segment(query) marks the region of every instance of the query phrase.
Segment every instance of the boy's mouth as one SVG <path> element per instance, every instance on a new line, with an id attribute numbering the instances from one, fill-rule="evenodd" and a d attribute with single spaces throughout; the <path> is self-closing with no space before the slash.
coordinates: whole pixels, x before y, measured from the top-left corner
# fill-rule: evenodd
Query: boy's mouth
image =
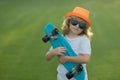
<path id="1" fill-rule="evenodd" d="M 79 29 L 75 28 L 73 28 L 74 30 L 79 31 Z"/>

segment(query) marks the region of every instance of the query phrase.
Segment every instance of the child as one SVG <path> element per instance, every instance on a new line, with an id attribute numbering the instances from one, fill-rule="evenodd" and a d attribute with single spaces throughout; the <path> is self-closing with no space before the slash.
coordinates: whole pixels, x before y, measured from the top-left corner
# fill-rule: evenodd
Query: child
<path id="1" fill-rule="evenodd" d="M 67 70 L 66 69 L 63 65 L 65 62 L 71 62 L 78 63 L 83 65 L 83 69 L 85 70 L 85 80 L 88 80 L 86 68 L 86 63 L 88 63 L 90 59 L 91 51 L 90 40 L 91 34 L 88 33 L 92 33 L 90 31 L 90 27 L 91 23 L 89 19 L 89 11 L 83 8 L 79 7 L 75 7 L 75 9 L 71 12 L 67 13 L 66 18 L 63 23 L 62 32 L 65 38 L 68 42 L 74 51 L 78 56 L 73 56 L 75 57 L 69 56 L 64 56 L 63 52 L 64 52 L 67 50 L 63 47 L 59 47 L 54 49 L 50 49 L 46 54 L 45 56 L 48 61 L 52 60 L 54 57 L 54 56 L 58 55 L 61 57 L 58 60 L 60 64 L 59 64 L 57 69 L 58 73 L 57 78 L 59 80 L 69 80 L 66 77 Z M 73 77 L 71 80 L 75 80 Z"/>

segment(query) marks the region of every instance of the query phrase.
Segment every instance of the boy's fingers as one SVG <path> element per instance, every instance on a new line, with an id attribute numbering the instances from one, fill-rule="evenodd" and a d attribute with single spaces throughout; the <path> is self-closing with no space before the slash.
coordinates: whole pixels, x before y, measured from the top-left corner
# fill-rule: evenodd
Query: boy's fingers
<path id="1" fill-rule="evenodd" d="M 65 50 L 67 49 L 63 47 L 63 48 L 60 49 Z"/>
<path id="2" fill-rule="evenodd" d="M 62 53 L 57 54 L 60 56 L 61 56 L 65 55 Z"/>
<path id="3" fill-rule="evenodd" d="M 59 47 L 62 49 L 67 49 L 64 47 Z"/>
<path id="4" fill-rule="evenodd" d="M 62 51 L 61 54 L 65 54 L 65 51 Z"/>

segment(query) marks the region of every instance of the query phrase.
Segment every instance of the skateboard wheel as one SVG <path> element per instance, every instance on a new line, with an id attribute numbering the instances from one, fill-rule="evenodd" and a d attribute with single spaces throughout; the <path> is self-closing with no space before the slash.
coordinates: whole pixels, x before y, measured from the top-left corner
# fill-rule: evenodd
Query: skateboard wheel
<path id="1" fill-rule="evenodd" d="M 76 74 L 80 73 L 83 69 L 83 66 L 80 64 L 76 66 L 71 70 L 73 71 L 68 72 L 66 75 L 67 78 L 70 79 Z"/>
<path id="2" fill-rule="evenodd" d="M 66 75 L 67 78 L 70 79 L 75 75 L 71 73 L 73 72 L 68 72 Z"/>
<path id="3" fill-rule="evenodd" d="M 77 67 L 76 65 L 75 71 L 76 69 L 76 73 L 78 73 L 82 71 L 83 69 L 83 67 L 80 63 Z"/>
<path id="4" fill-rule="evenodd" d="M 54 36 L 57 35 L 59 31 L 58 30 L 56 27 L 52 32 L 53 37 Z"/>
<path id="5" fill-rule="evenodd" d="M 50 40 L 50 37 L 46 35 L 42 38 L 42 41 L 46 43 L 47 42 Z"/>

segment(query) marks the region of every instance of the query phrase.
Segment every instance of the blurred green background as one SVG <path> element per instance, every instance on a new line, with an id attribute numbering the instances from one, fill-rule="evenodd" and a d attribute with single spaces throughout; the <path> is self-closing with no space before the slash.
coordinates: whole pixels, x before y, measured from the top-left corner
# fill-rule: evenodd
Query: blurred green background
<path id="1" fill-rule="evenodd" d="M 86 8 L 91 11 L 90 12 L 90 17 L 92 24 L 92 30 L 94 33 L 94 37 L 93 35 L 91 46 L 92 44 L 92 53 L 91 60 L 87 66 L 89 78 L 89 80 L 120 80 L 120 47 L 120 36 L 119 38 L 120 30 L 120 0 L 0 0 L 0 80 L 57 80 L 56 77 L 57 73 L 56 70 L 58 63 L 56 58 L 53 60 L 49 62 L 46 61 L 44 56 L 45 56 L 46 51 L 49 49 L 50 45 L 49 43 L 46 44 L 41 41 L 42 36 L 44 35 L 44 31 L 43 30 L 45 25 L 49 22 L 51 22 L 55 24 L 61 32 L 61 26 L 64 19 L 66 13 L 72 11 L 74 7 L 79 6 Z"/>

